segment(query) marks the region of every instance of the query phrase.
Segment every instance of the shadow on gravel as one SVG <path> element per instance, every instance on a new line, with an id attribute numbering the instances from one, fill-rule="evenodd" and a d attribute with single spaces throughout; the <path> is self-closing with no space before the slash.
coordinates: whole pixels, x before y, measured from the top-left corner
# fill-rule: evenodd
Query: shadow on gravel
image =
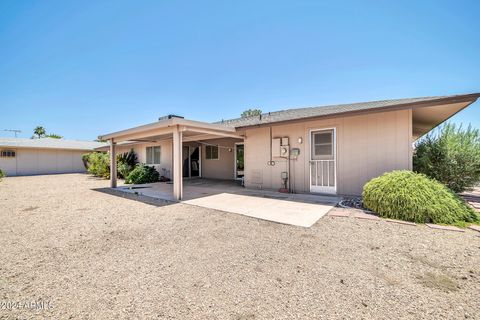
<path id="1" fill-rule="evenodd" d="M 95 191 L 127 199 L 141 202 L 147 204 L 152 205 L 157 207 L 161 207 L 173 204 L 177 203 L 176 202 L 160 199 L 147 196 L 143 195 L 124 192 L 122 191 L 114 190 L 110 188 L 96 188 L 91 190 Z"/>

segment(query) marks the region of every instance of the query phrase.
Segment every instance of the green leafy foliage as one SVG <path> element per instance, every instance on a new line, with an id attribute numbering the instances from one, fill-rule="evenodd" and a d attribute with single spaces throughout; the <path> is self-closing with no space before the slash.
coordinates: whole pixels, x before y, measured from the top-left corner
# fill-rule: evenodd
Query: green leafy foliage
<path id="1" fill-rule="evenodd" d="M 429 134 L 417 142 L 413 160 L 413 167 L 415 172 L 422 173 L 444 184 L 452 190 L 456 192 L 462 192 L 471 188 L 480 183 L 480 133 L 478 129 L 474 129 L 469 125 L 466 130 L 460 126 L 458 127 L 453 124 L 446 124 L 433 133 Z"/>
<path id="2" fill-rule="evenodd" d="M 90 165 L 89 161 L 91 153 L 87 153 L 82 155 L 82 161 L 84 165 L 85 169 L 87 169 L 88 170 Z"/>
<path id="3" fill-rule="evenodd" d="M 243 112 L 242 111 L 241 117 L 244 118 L 255 116 L 258 116 L 262 114 L 262 110 L 258 109 L 248 109 Z"/>
<path id="4" fill-rule="evenodd" d="M 41 138 L 45 136 L 46 134 L 46 129 L 42 126 L 38 126 L 34 128 L 34 136 L 31 137 L 33 138 Z"/>
<path id="5" fill-rule="evenodd" d="M 142 164 L 137 164 L 135 167 L 126 178 L 125 181 L 126 184 L 143 184 L 147 183 L 158 182 L 160 177 L 160 176 L 157 170 L 153 167 Z"/>
<path id="6" fill-rule="evenodd" d="M 56 134 L 49 134 L 44 137 L 50 138 L 57 139 L 63 139 L 63 136 Z"/>
<path id="7" fill-rule="evenodd" d="M 86 155 L 87 171 L 93 175 L 99 177 L 110 178 L 110 166 L 109 155 L 105 153 L 98 152 L 95 152 L 88 154 L 88 158 Z M 85 159 L 84 162 L 85 164 Z"/>
<path id="8" fill-rule="evenodd" d="M 82 160 L 85 167 L 89 173 L 94 175 L 98 177 L 110 178 L 110 158 L 109 154 L 98 152 L 93 152 L 82 155 Z M 133 149 L 128 152 L 121 154 L 117 155 L 117 175 L 119 178 L 123 178 L 127 177 L 134 168 L 137 162 L 137 157 Z"/>
<path id="9" fill-rule="evenodd" d="M 1 179 L 5 177 L 5 173 L 0 169 L 0 182 L 1 180 Z"/>
<path id="10" fill-rule="evenodd" d="M 130 151 L 122 154 L 117 155 L 117 168 L 118 176 L 121 178 L 126 178 L 129 174 L 135 167 L 135 165 L 138 163 L 136 154 L 132 148 Z"/>
<path id="11" fill-rule="evenodd" d="M 34 128 L 34 135 L 31 137 L 32 139 L 47 138 L 62 139 L 63 137 L 63 136 L 56 134 L 47 134 L 46 128 L 42 126 L 38 126 Z"/>
<path id="12" fill-rule="evenodd" d="M 479 222 L 480 216 L 471 208 L 456 194 L 440 183 L 434 180 L 429 178 L 425 175 L 404 170 L 405 171 L 393 171 L 371 180 L 364 186 L 363 193 L 363 203 L 365 207 L 377 213 L 382 217 L 422 223 L 433 223 L 463 225 L 466 223 Z"/>

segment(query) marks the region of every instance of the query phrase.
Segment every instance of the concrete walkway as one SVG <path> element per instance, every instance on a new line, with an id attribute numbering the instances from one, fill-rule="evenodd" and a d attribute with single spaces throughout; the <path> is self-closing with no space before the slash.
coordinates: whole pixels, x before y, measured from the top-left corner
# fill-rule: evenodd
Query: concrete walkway
<path id="1" fill-rule="evenodd" d="M 276 199 L 225 193 L 200 198 L 184 201 L 184 203 L 222 211 L 235 213 L 256 218 L 275 222 L 303 227 L 310 227 L 314 224 L 330 210 L 331 210 L 336 203 L 324 204 L 316 204 Z"/>
<path id="2" fill-rule="evenodd" d="M 335 196 L 327 196 L 308 194 L 286 194 L 268 190 L 256 190 L 241 187 L 234 182 L 203 179 L 184 181 L 184 199 L 182 203 L 239 214 L 270 221 L 304 227 L 310 227 L 338 203 L 342 199 Z M 165 183 L 154 183 L 138 186 L 123 186 L 116 189 L 116 190 L 164 200 L 173 201 L 172 185 Z"/>

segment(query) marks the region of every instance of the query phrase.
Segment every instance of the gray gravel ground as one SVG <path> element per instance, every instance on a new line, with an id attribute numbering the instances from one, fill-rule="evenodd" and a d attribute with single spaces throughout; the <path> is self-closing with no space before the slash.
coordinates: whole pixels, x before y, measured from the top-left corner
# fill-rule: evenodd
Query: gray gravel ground
<path id="1" fill-rule="evenodd" d="M 180 204 L 159 207 L 92 190 L 107 186 L 108 182 L 78 174 L 66 175 L 6 178 L 0 183 L 1 216 L 0 289 L 2 308 L 0 318 L 25 319 L 35 318 L 74 319 L 300 319 L 480 319 L 480 238 L 472 231 L 455 233 L 378 221 L 325 217 L 309 229 L 278 224 L 247 217 Z M 50 310 L 5 310 L 7 302 L 43 301 L 51 301 Z"/>

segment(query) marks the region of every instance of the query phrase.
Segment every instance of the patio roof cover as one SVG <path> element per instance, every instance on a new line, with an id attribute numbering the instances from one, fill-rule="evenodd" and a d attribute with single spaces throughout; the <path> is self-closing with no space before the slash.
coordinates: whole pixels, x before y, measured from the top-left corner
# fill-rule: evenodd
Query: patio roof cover
<path id="1" fill-rule="evenodd" d="M 174 196 L 177 200 L 181 200 L 183 196 L 182 151 L 182 145 L 183 141 L 190 141 L 210 139 L 218 137 L 227 137 L 243 139 L 242 133 L 237 133 L 235 128 L 231 127 L 184 119 L 179 117 L 171 116 L 153 123 L 128 129 L 99 136 L 99 140 L 108 140 L 110 143 L 110 184 L 112 188 L 116 188 L 117 184 L 116 179 L 117 175 L 116 160 L 116 143 L 124 141 L 147 142 L 155 142 L 173 139 L 173 192 Z"/>
<path id="2" fill-rule="evenodd" d="M 167 140 L 172 138 L 172 133 L 177 129 L 183 133 L 184 141 L 202 140 L 207 139 L 211 136 L 211 138 L 228 137 L 243 139 L 240 133 L 236 132 L 235 128 L 223 125 L 190 120 L 173 116 L 169 118 L 160 120 L 156 122 L 124 130 L 98 136 L 100 140 L 110 140 L 114 139 L 115 142 L 129 141 L 142 142 L 158 141 Z"/>

